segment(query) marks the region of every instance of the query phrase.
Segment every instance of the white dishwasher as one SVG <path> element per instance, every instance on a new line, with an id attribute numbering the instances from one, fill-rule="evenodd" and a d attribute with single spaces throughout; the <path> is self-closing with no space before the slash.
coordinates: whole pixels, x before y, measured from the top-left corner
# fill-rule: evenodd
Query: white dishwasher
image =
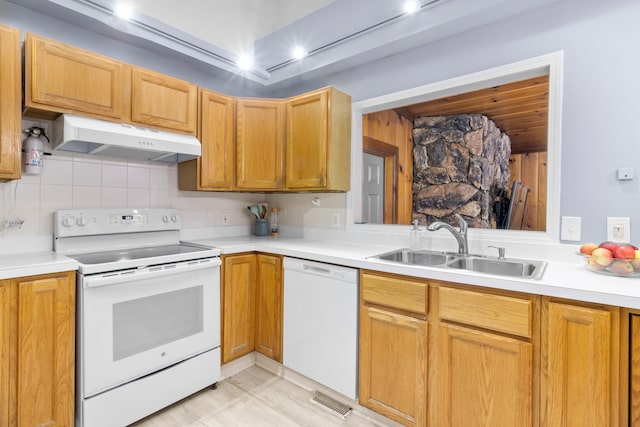
<path id="1" fill-rule="evenodd" d="M 284 317 L 283 364 L 291 369 L 335 390 L 352 399 L 357 398 L 357 355 L 358 333 L 358 270 L 351 268 L 292 258 L 284 257 Z"/>

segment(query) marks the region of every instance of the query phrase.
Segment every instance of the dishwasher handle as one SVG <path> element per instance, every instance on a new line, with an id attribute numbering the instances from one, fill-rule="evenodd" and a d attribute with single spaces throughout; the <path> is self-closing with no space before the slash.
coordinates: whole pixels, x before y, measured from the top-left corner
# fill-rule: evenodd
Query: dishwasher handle
<path id="1" fill-rule="evenodd" d="M 327 275 L 331 275 L 331 269 L 329 268 L 320 267 L 312 265 L 305 264 L 304 263 L 302 267 L 304 271 L 312 272 L 318 274 Z"/>
<path id="2" fill-rule="evenodd" d="M 320 276 L 352 283 L 358 283 L 358 271 L 357 269 L 318 262 L 286 257 L 284 259 L 284 268 L 285 274 L 295 272 L 299 274 L 306 274 Z"/>

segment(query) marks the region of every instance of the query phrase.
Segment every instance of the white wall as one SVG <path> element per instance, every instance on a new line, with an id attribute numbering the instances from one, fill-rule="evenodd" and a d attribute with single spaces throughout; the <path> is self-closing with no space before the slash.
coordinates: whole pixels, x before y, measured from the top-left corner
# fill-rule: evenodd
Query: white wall
<path id="1" fill-rule="evenodd" d="M 601 241 L 606 239 L 606 216 L 631 217 L 632 242 L 640 243 L 640 146 L 637 135 L 637 124 L 640 111 L 640 57 L 637 53 L 640 36 L 640 2 L 636 0 L 562 0 L 552 5 L 404 52 L 343 72 L 331 74 L 318 72 L 274 89 L 280 97 L 331 84 L 352 95 L 354 102 L 444 80 L 562 50 L 565 54 L 562 130 L 560 208 L 562 216 L 582 216 L 582 241 Z M 621 183 L 614 178 L 618 167 L 634 167 L 637 179 Z"/>

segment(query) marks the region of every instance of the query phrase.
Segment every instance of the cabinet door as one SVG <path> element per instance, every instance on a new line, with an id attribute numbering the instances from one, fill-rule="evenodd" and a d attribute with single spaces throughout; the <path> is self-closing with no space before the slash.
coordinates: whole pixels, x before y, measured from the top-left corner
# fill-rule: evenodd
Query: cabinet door
<path id="1" fill-rule="evenodd" d="M 44 276 L 15 280 L 18 291 L 18 297 L 17 394 L 17 425 L 27 427 L 47 425 L 68 426 L 73 425 L 74 413 L 74 356 L 75 294 L 75 275 L 70 272 L 62 275 Z"/>
<path id="2" fill-rule="evenodd" d="M 12 344 L 11 334 L 13 322 L 12 309 L 13 293 L 12 291 L 13 287 L 10 281 L 4 280 L 0 282 L 0 427 L 8 427 L 13 424 L 9 421 L 10 415 L 10 400 L 11 388 L 10 373 L 12 372 L 11 355 Z"/>
<path id="3" fill-rule="evenodd" d="M 283 188 L 283 166 L 285 130 L 285 107 L 282 100 L 263 100 L 242 98 L 237 100 L 237 114 L 236 119 L 237 129 L 236 146 L 237 152 L 236 175 L 236 188 L 241 189 L 257 189 L 275 190 Z"/>
<path id="4" fill-rule="evenodd" d="M 283 313 L 283 291 L 282 268 L 282 257 L 276 255 L 258 254 L 257 259 L 256 308 L 255 350 L 277 361 L 282 363 Z"/>
<path id="5" fill-rule="evenodd" d="M 180 188 L 190 190 L 231 190 L 234 185 L 235 141 L 234 119 L 235 115 L 234 98 L 214 92 L 200 89 L 200 127 L 199 136 L 202 146 L 202 155 L 199 159 L 179 164 L 179 180 Z"/>
<path id="6" fill-rule="evenodd" d="M 327 185 L 328 131 L 328 92 L 323 90 L 289 99 L 287 103 L 286 180 L 287 187 L 291 189 L 323 188 Z"/>
<path id="7" fill-rule="evenodd" d="M 83 113 L 121 120 L 125 117 L 124 106 L 125 66 L 121 62 L 55 41 L 27 33 L 25 44 L 25 105 L 27 109 L 32 108 L 45 111 Z"/>
<path id="8" fill-rule="evenodd" d="M 634 426 L 640 425 L 640 315 L 633 313 L 630 317 L 629 356 L 629 425 Z"/>
<path id="9" fill-rule="evenodd" d="M 441 324 L 438 364 L 441 381 L 441 388 L 437 393 L 442 417 L 438 425 L 466 427 L 475 426 L 531 426 L 533 417 L 533 355 L 532 344 L 512 338 L 452 325 Z"/>
<path id="10" fill-rule="evenodd" d="M 5 26 L 0 25 L 0 66 L 0 180 L 6 180 L 17 179 L 21 177 L 21 167 L 20 163 L 21 153 L 20 139 L 21 121 L 21 69 L 20 36 L 19 30 Z"/>
<path id="11" fill-rule="evenodd" d="M 543 367 L 541 403 L 543 407 L 541 418 L 541 426 L 590 426 L 597 427 L 617 425 L 614 421 L 618 409 L 612 407 L 612 401 L 616 401 L 615 390 L 612 380 L 618 373 L 615 368 L 616 356 L 612 357 L 612 346 L 615 333 L 612 328 L 616 321 L 613 313 L 607 310 L 550 302 L 548 306 L 548 316 L 547 325 L 543 325 L 543 330 L 546 335 L 546 349 L 543 349 Z"/>
<path id="12" fill-rule="evenodd" d="M 148 70 L 134 67 L 131 72 L 131 122 L 165 128 L 175 131 L 180 131 L 194 135 L 196 134 L 197 112 L 197 88 L 195 84 Z"/>
<path id="13" fill-rule="evenodd" d="M 367 306 L 361 306 L 360 315 L 359 382 L 359 398 L 360 404 L 408 426 L 426 426 L 427 374 L 427 330 L 425 321 Z"/>
<path id="14" fill-rule="evenodd" d="M 255 296 L 256 258 L 254 254 L 225 256 L 223 260 L 223 277 L 221 294 L 223 300 L 222 327 L 223 331 L 222 350 L 222 363 L 228 362 L 249 353 L 254 350 L 255 330 Z"/>

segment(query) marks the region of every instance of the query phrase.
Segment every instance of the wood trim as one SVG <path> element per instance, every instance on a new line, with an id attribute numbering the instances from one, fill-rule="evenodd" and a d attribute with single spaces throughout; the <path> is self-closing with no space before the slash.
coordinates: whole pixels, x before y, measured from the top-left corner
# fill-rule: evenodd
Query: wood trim
<path id="1" fill-rule="evenodd" d="M 397 182 L 398 170 L 398 147 L 364 135 L 363 140 L 363 152 L 384 158 L 384 165 L 385 169 L 384 174 L 384 215 L 383 222 L 386 224 L 395 224 L 397 220 L 398 202 Z"/>

